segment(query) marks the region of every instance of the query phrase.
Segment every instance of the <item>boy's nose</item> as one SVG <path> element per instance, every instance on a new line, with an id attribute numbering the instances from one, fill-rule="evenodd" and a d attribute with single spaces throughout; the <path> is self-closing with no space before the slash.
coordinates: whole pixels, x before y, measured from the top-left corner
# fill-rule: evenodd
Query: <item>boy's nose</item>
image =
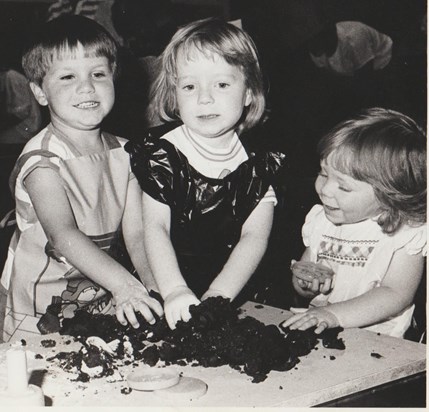
<path id="1" fill-rule="evenodd" d="M 78 89 L 79 92 L 93 92 L 95 89 L 93 83 L 91 79 L 87 78 L 88 79 L 83 79 L 79 82 Z"/>

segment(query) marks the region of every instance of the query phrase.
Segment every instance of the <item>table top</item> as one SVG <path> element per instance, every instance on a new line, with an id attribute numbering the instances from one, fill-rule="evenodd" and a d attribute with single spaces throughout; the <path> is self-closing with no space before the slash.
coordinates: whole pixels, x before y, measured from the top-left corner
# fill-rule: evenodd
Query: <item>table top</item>
<path id="1" fill-rule="evenodd" d="M 300 362 L 293 369 L 283 372 L 271 371 L 265 381 L 260 383 L 252 383 L 252 378 L 226 366 L 211 368 L 175 365 L 167 367 L 174 369 L 185 376 L 200 379 L 207 383 L 208 389 L 204 396 L 193 400 L 164 400 L 153 393 L 133 390 L 127 395 L 123 389 L 127 388 L 126 380 L 113 382 L 108 382 L 106 378 L 94 379 L 87 383 L 71 381 L 75 376 L 63 371 L 56 364 L 45 360 L 61 351 L 77 350 L 81 345 L 77 342 L 65 344 L 69 337 L 56 334 L 33 338 L 27 341 L 28 365 L 32 375 L 30 382 L 39 380 L 48 404 L 55 406 L 118 406 L 165 407 L 176 406 L 235 407 L 306 407 L 320 404 L 370 388 L 422 372 L 426 371 L 426 345 L 378 334 L 360 329 L 346 329 L 338 335 L 344 340 L 346 350 L 326 349 L 320 344 L 308 355 L 300 358 Z M 243 314 L 257 318 L 267 324 L 277 325 L 291 315 L 289 311 L 249 302 L 243 305 Z M 6 351 L 11 347 L 11 343 L 0 344 L 0 386 L 6 386 Z M 46 348 L 41 345 L 41 340 L 54 339 L 57 343 L 55 347 Z M 132 370 L 132 366 L 124 366 L 120 372 L 125 375 Z"/>

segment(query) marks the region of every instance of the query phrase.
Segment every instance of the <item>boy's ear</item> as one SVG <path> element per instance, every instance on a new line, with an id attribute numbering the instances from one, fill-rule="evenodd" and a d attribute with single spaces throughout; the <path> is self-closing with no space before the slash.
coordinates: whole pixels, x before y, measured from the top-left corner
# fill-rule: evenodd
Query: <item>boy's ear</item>
<path id="1" fill-rule="evenodd" d="M 47 106 L 48 104 L 48 102 L 45 94 L 41 87 L 36 84 L 32 82 L 29 83 L 29 84 L 32 91 L 35 97 L 39 104 L 43 106 Z"/>
<path id="2" fill-rule="evenodd" d="M 245 103 L 244 102 L 245 107 L 249 106 L 253 99 L 253 95 L 250 89 L 248 88 L 246 92 L 246 96 Z"/>

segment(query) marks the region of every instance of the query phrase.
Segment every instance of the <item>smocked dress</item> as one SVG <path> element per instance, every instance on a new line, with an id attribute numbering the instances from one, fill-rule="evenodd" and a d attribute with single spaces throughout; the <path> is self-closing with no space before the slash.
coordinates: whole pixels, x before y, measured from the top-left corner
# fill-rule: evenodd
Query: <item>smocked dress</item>
<path id="1" fill-rule="evenodd" d="M 15 192 L 17 228 L 12 238 L 1 280 L 3 285 L 8 291 L 4 333 L 4 340 L 25 338 L 34 334 L 54 332 L 60 328 L 62 319 L 73 316 L 76 309 L 84 309 L 94 314 L 101 313 L 114 313 L 110 293 L 89 279 L 68 263 L 49 243 L 35 212 L 24 183 L 26 177 L 37 168 L 50 168 L 58 174 L 62 182 L 74 214 L 77 227 L 104 251 L 113 255 L 125 205 L 128 183 L 133 176 L 130 170 L 129 157 L 123 148 L 125 140 L 109 134 L 102 134 L 104 149 L 102 153 L 82 155 L 67 137 L 54 130 L 53 126 L 49 125 L 31 140 L 26 145 L 17 162 L 11 178 L 11 186 Z"/>
<path id="2" fill-rule="evenodd" d="M 173 142 L 172 134 L 181 132 L 184 126 L 166 125 L 150 130 L 143 138 L 127 143 L 125 149 L 130 153 L 132 170 L 139 182 L 143 191 L 156 200 L 169 206 L 171 213 L 171 222 L 170 235 L 182 275 L 190 288 L 198 296 L 202 295 L 225 264 L 232 250 L 239 241 L 243 224 L 271 187 L 275 188 L 281 170 L 285 162 L 285 156 L 277 152 L 252 151 L 242 142 L 247 152 L 246 159 L 233 170 L 216 178 L 206 176 L 192 166 L 190 160 Z"/>
<path id="3" fill-rule="evenodd" d="M 427 249 L 427 226 L 413 227 L 405 226 L 393 235 L 384 234 L 375 220 L 370 219 L 357 223 L 345 225 L 335 225 L 326 218 L 322 205 L 314 205 L 307 216 L 302 231 L 303 239 L 305 246 L 310 248 L 312 262 L 323 262 L 327 266 L 331 267 L 335 273 L 334 286 L 330 294 L 316 296 L 309 305 L 316 306 L 321 306 L 354 298 L 380 285 L 385 276 L 394 253 L 403 247 L 409 255 L 421 254 L 426 257 Z M 413 304 L 396 316 L 385 321 L 365 328 L 369 330 L 397 337 L 402 337 L 410 325 L 414 308 Z"/>

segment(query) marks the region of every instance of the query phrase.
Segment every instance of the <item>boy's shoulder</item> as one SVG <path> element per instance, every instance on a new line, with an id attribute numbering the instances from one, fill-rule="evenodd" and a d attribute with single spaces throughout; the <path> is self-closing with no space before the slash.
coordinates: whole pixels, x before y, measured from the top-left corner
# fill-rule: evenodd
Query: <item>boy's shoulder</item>
<path id="1" fill-rule="evenodd" d="M 57 156 L 62 158 L 66 158 L 72 156 L 71 151 L 67 147 L 67 145 L 56 136 L 52 132 L 49 127 L 46 127 L 38 133 L 27 142 L 22 151 L 21 156 L 26 155 L 30 155 L 33 153 L 49 153 Z"/>

